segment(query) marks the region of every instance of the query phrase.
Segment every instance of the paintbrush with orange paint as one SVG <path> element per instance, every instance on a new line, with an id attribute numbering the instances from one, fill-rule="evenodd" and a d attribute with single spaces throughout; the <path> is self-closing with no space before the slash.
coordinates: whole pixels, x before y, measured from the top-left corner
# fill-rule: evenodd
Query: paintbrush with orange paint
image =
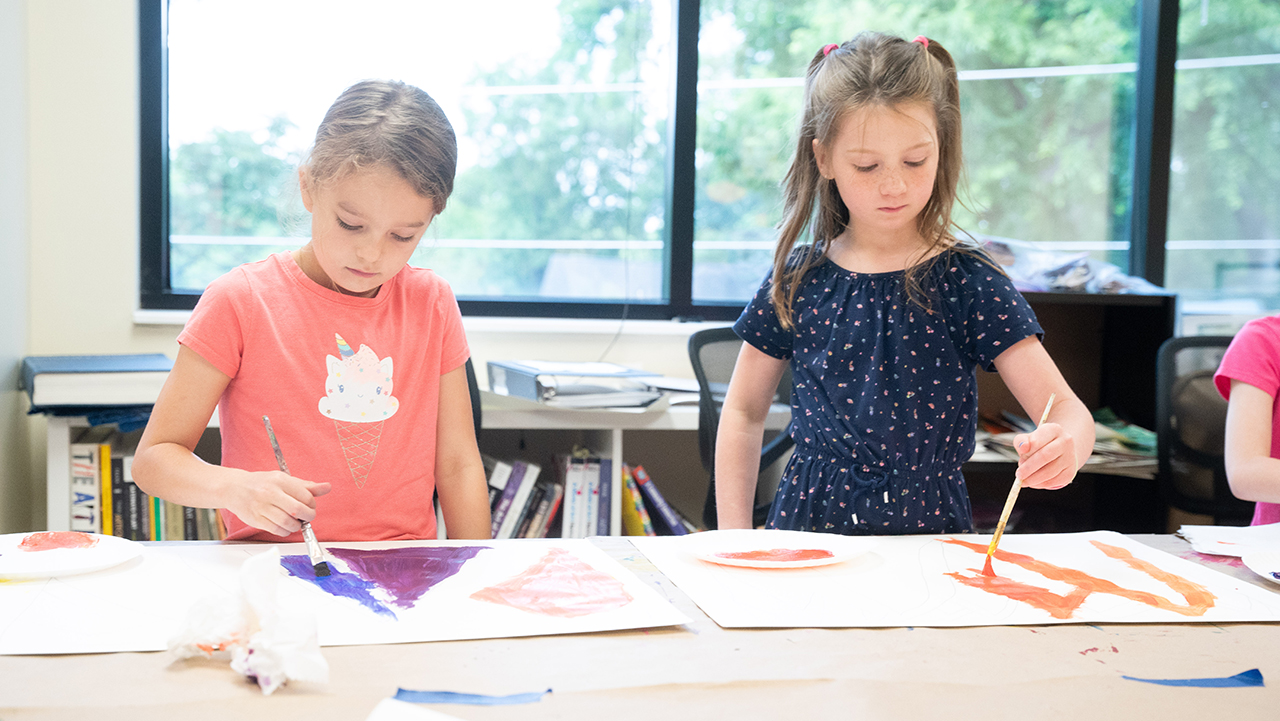
<path id="1" fill-rule="evenodd" d="M 1007 498 L 991 541 L 988 547 L 982 575 L 992 577 L 996 575 L 992 567 L 992 559 L 1001 538 L 1017 497 L 1022 486 L 1020 479 L 1015 478 L 1013 485 Z M 1056 394 L 1051 393 L 1037 428 L 1047 421 Z"/>

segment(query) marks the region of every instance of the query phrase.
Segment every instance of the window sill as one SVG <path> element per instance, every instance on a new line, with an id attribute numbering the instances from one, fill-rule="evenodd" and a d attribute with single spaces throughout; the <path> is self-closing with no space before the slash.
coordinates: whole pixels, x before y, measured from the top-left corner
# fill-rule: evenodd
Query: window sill
<path id="1" fill-rule="evenodd" d="M 589 335 L 612 335 L 620 332 L 627 336 L 687 336 L 698 330 L 729 325 L 727 321 L 701 322 L 687 322 L 652 320 L 624 320 L 510 317 L 464 316 L 463 325 L 467 333 L 538 334 L 564 335 L 568 334 Z M 144 326 L 184 326 L 191 311 L 136 309 L 133 314 L 133 324 Z"/>

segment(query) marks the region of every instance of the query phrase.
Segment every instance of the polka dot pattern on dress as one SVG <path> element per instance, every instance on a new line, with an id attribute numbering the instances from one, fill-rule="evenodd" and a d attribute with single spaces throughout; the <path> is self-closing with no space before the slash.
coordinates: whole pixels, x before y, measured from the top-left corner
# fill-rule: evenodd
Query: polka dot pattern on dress
<path id="1" fill-rule="evenodd" d="M 1014 343 L 1042 332 L 1029 306 L 1005 275 L 968 253 L 950 253 L 937 257 L 921 281 L 931 300 L 929 309 L 906 299 L 904 272 L 854 273 L 826 260 L 801 279 L 793 307 L 794 328 L 783 331 L 769 297 L 770 281 L 766 280 L 733 327 L 742 339 L 768 355 L 790 360 L 793 379 L 791 435 L 797 447 L 785 471 L 767 524 L 770 528 L 856 534 L 952 533 L 972 530 L 972 515 L 961 466 L 972 454 L 977 421 L 977 366 L 992 370 L 995 358 Z"/>

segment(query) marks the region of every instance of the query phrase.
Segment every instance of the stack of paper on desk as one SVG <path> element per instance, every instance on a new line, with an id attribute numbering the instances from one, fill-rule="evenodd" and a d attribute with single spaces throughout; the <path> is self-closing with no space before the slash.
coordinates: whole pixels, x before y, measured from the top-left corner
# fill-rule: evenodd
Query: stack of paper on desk
<path id="1" fill-rule="evenodd" d="M 1248 553 L 1256 551 L 1267 551 L 1280 552 L 1280 523 L 1263 525 L 1242 527 L 1224 526 L 1182 525 L 1176 534 L 1187 540 L 1196 552 L 1213 555 L 1241 557 Z"/>

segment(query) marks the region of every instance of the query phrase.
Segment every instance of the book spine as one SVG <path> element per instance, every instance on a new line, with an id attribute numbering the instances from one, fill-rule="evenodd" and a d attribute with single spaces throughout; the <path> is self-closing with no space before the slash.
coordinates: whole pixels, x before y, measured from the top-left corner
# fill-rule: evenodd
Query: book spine
<path id="1" fill-rule="evenodd" d="M 545 517 L 541 526 L 536 533 L 536 538 L 547 538 L 554 525 L 557 514 L 563 506 L 564 490 L 564 486 L 562 482 L 554 482 L 550 490 L 551 496 L 551 501 Z"/>
<path id="2" fill-rule="evenodd" d="M 125 537 L 130 540 L 137 541 L 143 540 L 140 535 L 142 516 L 140 493 L 135 484 L 126 482 L 125 489 L 127 514 L 126 516 Z"/>
<path id="3" fill-rule="evenodd" d="M 128 496 L 124 480 L 123 457 L 113 455 L 110 459 L 112 479 L 112 493 L 113 513 L 112 522 L 112 535 L 127 539 L 127 523 L 129 515 Z"/>
<path id="4" fill-rule="evenodd" d="M 581 498 L 583 479 L 583 460 L 578 458 L 571 458 L 567 467 L 566 476 L 564 506 L 564 514 L 561 534 L 563 538 L 579 538 L 578 529 L 580 525 L 578 518 L 582 511 L 582 503 Z"/>
<path id="5" fill-rule="evenodd" d="M 115 535 L 113 501 L 114 503 L 111 453 L 111 445 L 107 443 L 100 443 L 97 455 L 100 479 L 101 519 L 100 523 L 101 527 L 100 532 L 105 535 Z"/>
<path id="6" fill-rule="evenodd" d="M 184 540 L 184 507 L 171 501 L 166 500 L 161 502 L 164 508 L 163 513 L 164 523 L 163 540 Z"/>
<path id="7" fill-rule="evenodd" d="M 150 517 L 151 521 L 150 526 L 150 540 L 156 541 L 165 540 L 163 531 L 165 521 L 163 504 L 163 500 L 157 497 L 150 497 L 149 502 Z"/>
<path id="8" fill-rule="evenodd" d="M 218 509 L 208 509 L 211 515 L 211 528 L 214 536 L 214 540 L 225 540 L 227 536 L 227 529 L 223 517 Z"/>
<path id="9" fill-rule="evenodd" d="M 612 534 L 612 460 L 601 458 L 599 462 L 597 509 L 598 513 L 596 531 L 596 535 L 607 536 Z"/>
<path id="10" fill-rule="evenodd" d="M 70 530 L 97 534 L 101 529 L 100 505 L 101 487 L 98 460 L 98 445 L 93 443 L 75 443 L 70 446 L 70 491 L 72 500 Z"/>
<path id="11" fill-rule="evenodd" d="M 644 536 L 654 536 L 656 533 L 644 503 L 642 494 L 632 475 L 631 468 L 624 463 L 622 467 L 623 495 L 623 514 L 627 535 Z"/>
<path id="12" fill-rule="evenodd" d="M 501 461 L 495 461 L 492 471 L 489 476 L 488 481 L 488 485 L 491 511 L 495 511 L 504 491 L 513 469 L 511 464 Z"/>
<path id="13" fill-rule="evenodd" d="M 540 471 L 540 467 L 534 463 L 522 462 L 524 469 L 512 499 L 510 509 L 504 518 L 498 534 L 495 538 L 505 539 L 513 537 L 517 529 L 521 514 L 525 508 Z M 514 476 L 508 481 L 509 485 L 516 480 Z"/>
<path id="14" fill-rule="evenodd" d="M 636 465 L 633 470 L 634 477 L 643 494 L 655 508 L 664 522 L 668 527 L 673 535 L 685 535 L 687 530 L 679 516 L 666 500 L 649 477 L 642 466 Z"/>
<path id="15" fill-rule="evenodd" d="M 541 504 L 545 496 L 545 484 L 537 484 L 529 495 L 515 532 L 513 534 L 512 538 L 527 538 L 529 531 L 536 519 Z"/>
<path id="16" fill-rule="evenodd" d="M 491 524 L 491 534 L 494 539 L 501 538 L 500 534 L 503 525 L 511 510 L 516 493 L 521 484 L 522 478 L 525 472 L 525 464 L 519 460 L 512 464 L 512 471 L 504 487 L 503 493 L 492 515 Z"/>
<path id="17" fill-rule="evenodd" d="M 214 540 L 211 528 L 211 517 L 209 513 L 210 509 L 197 509 L 196 517 L 197 529 L 196 540 Z"/>
<path id="18" fill-rule="evenodd" d="M 583 466 L 584 482 L 584 490 L 582 496 L 584 503 L 584 512 L 579 515 L 580 525 L 578 531 L 578 537 L 584 538 L 595 534 L 598 521 L 599 511 L 598 501 L 600 486 L 600 459 L 591 456 Z"/>
<path id="19" fill-rule="evenodd" d="M 182 511 L 183 527 L 182 539 L 186 540 L 198 540 L 198 532 L 197 509 L 184 506 Z"/>

